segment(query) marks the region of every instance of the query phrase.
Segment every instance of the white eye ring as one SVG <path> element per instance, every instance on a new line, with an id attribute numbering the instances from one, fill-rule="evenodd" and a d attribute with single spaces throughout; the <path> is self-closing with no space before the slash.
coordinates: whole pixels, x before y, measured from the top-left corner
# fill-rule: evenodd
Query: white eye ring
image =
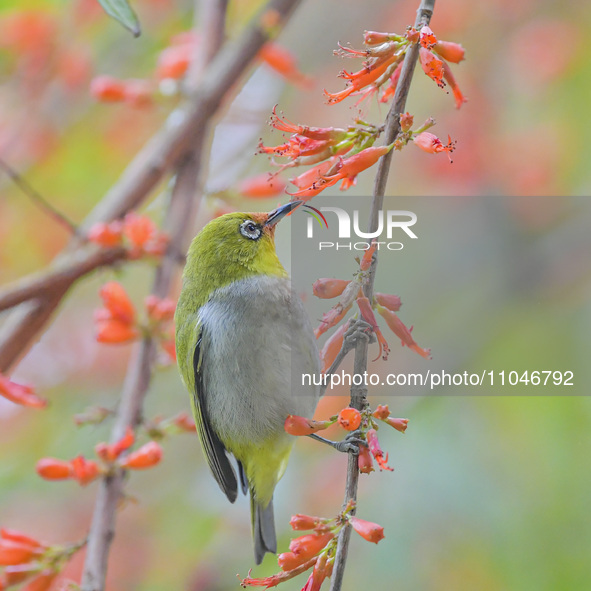
<path id="1" fill-rule="evenodd" d="M 252 240 L 256 240 L 260 238 L 262 231 L 260 227 L 253 220 L 247 219 L 240 225 L 240 233 L 245 237 Z"/>

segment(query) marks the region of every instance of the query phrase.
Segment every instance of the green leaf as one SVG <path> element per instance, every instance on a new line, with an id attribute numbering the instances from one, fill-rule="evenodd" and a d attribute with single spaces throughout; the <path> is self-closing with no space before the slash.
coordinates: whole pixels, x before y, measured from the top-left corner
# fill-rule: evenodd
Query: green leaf
<path id="1" fill-rule="evenodd" d="M 141 31 L 140 24 L 137 16 L 127 1 L 128 0 L 98 0 L 106 13 L 118 21 L 136 37 L 140 35 Z"/>

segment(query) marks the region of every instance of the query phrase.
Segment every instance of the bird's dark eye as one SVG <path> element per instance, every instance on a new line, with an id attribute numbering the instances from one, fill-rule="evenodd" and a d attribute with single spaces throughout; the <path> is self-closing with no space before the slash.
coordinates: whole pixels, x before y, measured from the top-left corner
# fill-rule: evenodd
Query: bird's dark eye
<path id="1" fill-rule="evenodd" d="M 254 240 L 259 239 L 262 233 L 260 226 L 251 220 L 245 220 L 240 226 L 240 231 L 243 236 L 249 239 Z"/>

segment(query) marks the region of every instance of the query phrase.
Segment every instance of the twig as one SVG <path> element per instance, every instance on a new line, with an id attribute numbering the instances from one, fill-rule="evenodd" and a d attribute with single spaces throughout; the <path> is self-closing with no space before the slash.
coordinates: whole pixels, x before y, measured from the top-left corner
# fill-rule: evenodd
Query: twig
<path id="1" fill-rule="evenodd" d="M 400 130 L 400 116 L 404 111 L 409 90 L 419 53 L 419 45 L 415 44 L 407 51 L 393 102 L 386 119 L 385 144 L 389 145 L 395 140 Z M 379 216 L 382 209 L 385 192 L 392 156 L 392 150 L 380 159 L 377 170 L 369 222 L 369 232 L 375 232 L 378 227 Z M 331 591 L 341 591 L 351 532 L 350 526 L 345 526 L 339 535 L 331 583 Z M 357 495 L 359 474 L 357 457 L 349 453 L 344 505 L 357 500 Z M 368 351 L 368 340 L 358 339 L 356 344 L 354 364 L 354 374 L 362 375 L 367 369 Z M 422 0 L 418 10 L 415 25 L 417 29 L 429 24 L 434 8 L 435 0 Z M 367 405 L 367 388 L 362 385 L 351 387 L 351 406 L 362 411 Z M 377 257 L 375 255 L 367 281 L 363 287 L 365 296 L 372 301 L 377 264 Z"/>
<path id="2" fill-rule="evenodd" d="M 155 135 L 130 164 L 117 182 L 82 223 L 79 229 L 83 235 L 95 223 L 101 221 L 105 222 L 121 217 L 141 204 L 160 181 L 185 155 L 195 136 L 218 111 L 233 88 L 255 58 L 262 45 L 279 31 L 301 0 L 270 0 L 255 20 L 238 41 L 227 45 L 216 57 L 207 68 L 198 89 L 189 98 L 185 106 L 176 110 L 174 124 L 168 123 Z M 5 372 L 16 362 L 44 326 L 70 287 L 64 283 L 51 297 L 44 297 L 37 301 L 24 302 L 12 312 L 0 329 L 0 371 Z M 68 248 L 69 252 L 79 246 L 79 241 L 74 240 Z M 273 27 L 267 23 L 273 19 Z"/>
<path id="3" fill-rule="evenodd" d="M 46 213 L 58 223 L 66 228 L 68 232 L 74 235 L 77 233 L 77 226 L 64 214 L 59 211 L 52 205 L 36 190 L 31 186 L 29 182 L 8 164 L 4 160 L 0 159 L 0 166 L 6 173 L 18 188 L 33 201 L 33 203 Z"/>

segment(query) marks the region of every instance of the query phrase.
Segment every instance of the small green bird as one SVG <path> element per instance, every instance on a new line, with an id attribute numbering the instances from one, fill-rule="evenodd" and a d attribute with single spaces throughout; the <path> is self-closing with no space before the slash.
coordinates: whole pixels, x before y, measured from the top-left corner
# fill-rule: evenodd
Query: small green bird
<path id="1" fill-rule="evenodd" d="M 183 276 L 183 284 L 175 315 L 177 360 L 183 380 L 190 393 L 197 427 L 205 457 L 218 484 L 232 503 L 237 497 L 239 481 L 244 493 L 250 491 L 251 513 L 256 563 L 260 564 L 266 552 L 277 552 L 272 500 L 274 489 L 284 472 L 295 438 L 284 432 L 284 422 L 289 414 L 312 417 L 320 395 L 318 386 L 302 392 L 301 375 L 319 373 L 320 367 L 316 341 L 301 300 L 292 292 L 290 280 L 276 253 L 274 239 L 275 225 L 301 202 L 291 202 L 269 213 L 230 213 L 211 220 L 194 239 L 190 247 Z M 228 456 L 233 455 L 237 461 L 238 478 Z"/>

